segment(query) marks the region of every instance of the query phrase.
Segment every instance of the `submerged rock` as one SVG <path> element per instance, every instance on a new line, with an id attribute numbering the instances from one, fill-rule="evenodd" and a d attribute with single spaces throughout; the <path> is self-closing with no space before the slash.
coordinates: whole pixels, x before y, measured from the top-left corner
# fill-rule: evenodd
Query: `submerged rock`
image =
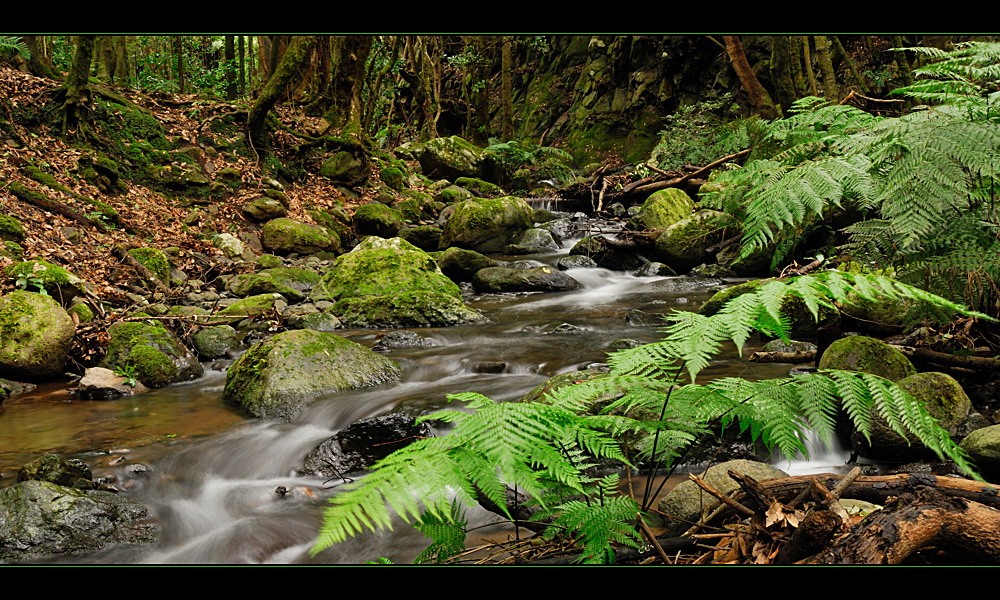
<path id="1" fill-rule="evenodd" d="M 335 334 L 308 330 L 293 330 L 276 335 L 251 347 L 228 371 L 223 396 L 224 400 L 241 408 L 253 417 L 290 420 L 310 401 L 321 395 L 343 390 L 374 386 L 399 379 L 400 371 L 396 363 L 360 345 L 341 338 Z"/>

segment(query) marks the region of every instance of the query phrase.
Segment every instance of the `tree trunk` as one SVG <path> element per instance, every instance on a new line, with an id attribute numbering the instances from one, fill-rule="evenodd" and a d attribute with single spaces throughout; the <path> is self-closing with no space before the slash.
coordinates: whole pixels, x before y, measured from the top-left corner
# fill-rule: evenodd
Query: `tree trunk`
<path id="1" fill-rule="evenodd" d="M 754 74 L 738 36 L 723 36 L 728 54 L 732 65 L 755 107 L 758 112 L 763 118 L 771 120 L 781 118 L 780 111 Z"/>
<path id="2" fill-rule="evenodd" d="M 772 51 L 770 68 L 772 81 L 775 87 L 776 96 L 783 112 L 787 112 L 797 97 L 791 69 L 791 50 L 788 36 L 778 35 L 772 37 Z"/>
<path id="3" fill-rule="evenodd" d="M 490 131 L 490 114 L 488 82 L 489 76 L 489 62 L 486 58 L 487 52 L 487 39 L 482 36 L 477 36 L 474 45 L 475 52 L 479 59 L 472 71 L 471 111 L 472 115 L 472 141 L 478 145 L 487 145 Z"/>
<path id="4" fill-rule="evenodd" d="M 172 36 L 172 45 L 175 57 L 176 65 L 176 75 L 180 94 L 186 93 L 186 76 L 183 63 L 183 51 L 182 36 Z"/>
<path id="5" fill-rule="evenodd" d="M 825 36 L 814 36 L 818 66 L 823 78 L 824 97 L 831 102 L 838 102 L 840 98 L 831 56 L 829 39 Z"/>
<path id="6" fill-rule="evenodd" d="M 391 48 L 389 54 L 389 58 L 385 63 L 384 67 L 379 71 L 374 83 L 369 90 L 367 106 L 365 108 L 363 118 L 363 126 L 365 131 L 369 132 L 373 131 L 373 124 L 376 111 L 377 112 L 381 97 L 381 87 L 385 77 L 397 62 L 399 55 L 402 36 L 391 36 Z M 390 104 L 389 111 L 390 114 L 392 110 L 392 104 Z M 383 48 L 385 41 L 383 40 Z"/>
<path id="7" fill-rule="evenodd" d="M 245 36 L 241 35 L 238 38 L 238 52 L 239 56 L 238 73 L 238 94 L 241 96 L 245 94 L 247 89 L 246 82 L 246 51 Z"/>
<path id="8" fill-rule="evenodd" d="M 331 107 L 327 114 L 327 119 L 331 126 L 342 129 L 342 134 L 362 135 L 362 107 L 361 98 L 365 77 L 367 60 L 372 48 L 373 37 L 363 36 L 342 36 L 337 41 L 340 47 L 339 57 L 332 79 L 332 88 Z"/>
<path id="9" fill-rule="evenodd" d="M 806 73 L 807 74 L 809 95 L 816 97 L 818 94 L 817 81 L 812 66 L 812 60 L 810 54 L 808 36 L 801 36 L 801 40 L 803 52 L 803 62 Z"/>
<path id="10" fill-rule="evenodd" d="M 502 140 L 507 141 L 513 139 L 514 132 L 513 127 L 512 86 L 512 75 L 511 36 L 504 36 L 502 40 L 501 53 L 501 126 L 500 128 Z"/>
<path id="11" fill-rule="evenodd" d="M 226 89 L 226 100 L 231 101 L 236 100 L 238 93 L 238 88 L 236 76 L 236 60 L 235 35 L 226 35 L 224 46 L 224 60 L 226 79 L 227 84 Z"/>
<path id="12" fill-rule="evenodd" d="M 856 66 L 853 60 L 844 48 L 838 36 L 834 36 L 833 38 L 835 46 L 840 54 L 842 55 L 860 91 L 865 94 L 869 93 L 868 88 L 863 78 L 858 71 Z"/>
<path id="13" fill-rule="evenodd" d="M 73 132 L 84 122 L 84 116 L 90 102 L 89 76 L 93 58 L 96 36 L 90 35 L 82 35 L 77 37 L 77 46 L 70 72 L 65 81 L 65 96 L 62 109 L 64 114 L 62 133 Z"/>
<path id="14" fill-rule="evenodd" d="M 796 99 L 801 98 L 807 95 L 807 87 L 802 62 L 802 54 L 799 49 L 802 41 L 800 36 L 789 36 L 789 51 L 790 55 L 789 60 L 790 70 L 793 80 Z"/>
<path id="15" fill-rule="evenodd" d="M 21 38 L 29 50 L 30 55 L 28 64 L 30 72 L 37 76 L 57 80 L 61 78 L 43 59 L 43 55 L 35 35 L 26 35 Z"/>
<path id="16" fill-rule="evenodd" d="M 247 126 L 248 136 L 255 148 L 263 148 L 266 144 L 265 132 L 266 118 L 269 111 L 282 95 L 289 83 L 293 81 L 297 75 L 300 68 L 306 64 L 312 53 L 317 40 L 314 36 L 294 36 L 279 64 L 258 97 L 250 111 Z"/>

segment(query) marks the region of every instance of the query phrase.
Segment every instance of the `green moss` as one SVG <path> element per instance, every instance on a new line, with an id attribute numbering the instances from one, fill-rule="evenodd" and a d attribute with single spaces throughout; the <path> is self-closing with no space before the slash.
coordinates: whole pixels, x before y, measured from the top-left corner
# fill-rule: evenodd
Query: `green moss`
<path id="1" fill-rule="evenodd" d="M 52 189 L 67 193 L 73 193 L 68 188 L 60 183 L 50 174 L 46 173 L 37 167 L 28 165 L 25 169 L 26 172 L 30 178 Z"/>
<path id="2" fill-rule="evenodd" d="M 145 385 L 151 388 L 165 387 L 177 377 L 177 368 L 167 355 L 151 346 L 139 344 L 133 347 L 126 358 L 126 364 L 133 365 L 135 377 Z"/>
<path id="3" fill-rule="evenodd" d="M 67 312 L 71 315 L 76 314 L 80 323 L 86 323 L 92 321 L 94 317 L 94 314 L 88 305 L 84 303 L 79 303 L 72 306 Z"/>
<path id="4" fill-rule="evenodd" d="M 61 297 L 68 301 L 72 296 L 78 294 L 83 283 L 79 278 L 71 274 L 63 268 L 43 260 L 21 262 L 10 265 L 5 271 L 11 280 L 25 279 L 29 285 L 35 281 L 40 282 L 47 292 L 57 299 Z"/>
<path id="5" fill-rule="evenodd" d="M 498 185 L 475 178 L 464 177 L 460 177 L 455 180 L 455 184 L 467 190 L 475 191 L 483 196 L 489 196 L 493 197 L 506 195 L 504 190 Z"/>
<path id="6" fill-rule="evenodd" d="M 891 381 L 897 381 L 915 374 L 916 370 L 910 361 L 901 353 L 882 341 L 862 336 L 851 336 L 834 341 L 823 354 L 818 365 L 820 369 L 836 369 L 856 371 L 877 375 Z"/>
<path id="7" fill-rule="evenodd" d="M 170 280 L 170 267 L 165 254 L 159 249 L 144 247 L 129 250 L 129 254 L 153 273 L 164 285 L 169 286 Z"/>
<path id="8" fill-rule="evenodd" d="M 400 169 L 396 167 L 386 167 L 382 169 L 380 174 L 382 182 L 394 190 L 401 191 L 406 188 L 406 177 L 404 172 Z"/>
<path id="9" fill-rule="evenodd" d="M 7 215 L 0 214 L 0 240 L 9 241 L 20 243 L 24 239 L 25 235 L 23 227 L 18 220 Z"/>

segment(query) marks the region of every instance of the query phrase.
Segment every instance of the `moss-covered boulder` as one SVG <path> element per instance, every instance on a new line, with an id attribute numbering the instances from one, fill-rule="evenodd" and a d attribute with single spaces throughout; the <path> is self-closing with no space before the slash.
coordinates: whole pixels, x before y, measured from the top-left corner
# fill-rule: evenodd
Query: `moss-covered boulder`
<path id="1" fill-rule="evenodd" d="M 340 257 L 312 292 L 311 299 L 337 302 L 332 310 L 348 325 L 376 327 L 425 326 L 442 326 L 485 321 L 481 315 L 463 304 L 459 287 L 442 274 L 431 256 L 398 237 L 388 240 L 369 236 L 351 252 Z"/>
<path id="2" fill-rule="evenodd" d="M 481 197 L 499 197 L 505 195 L 503 188 L 498 185 L 477 178 L 469 177 L 459 177 L 453 182 L 458 186 L 470 191 Z"/>
<path id="3" fill-rule="evenodd" d="M 334 182 L 348 186 L 356 186 L 365 183 L 370 175 L 368 163 L 363 154 L 343 150 L 335 154 L 320 166 L 320 175 L 329 179 Z"/>
<path id="4" fill-rule="evenodd" d="M 523 292 L 552 292 L 571 291 L 584 287 L 578 281 L 562 271 L 548 267 L 539 267 L 524 269 L 501 267 L 488 267 L 475 272 L 472 282 L 477 292 L 484 293 Z"/>
<path id="5" fill-rule="evenodd" d="M 473 198 L 474 194 L 465 188 L 458 185 L 451 185 L 439 190 L 434 196 L 435 201 L 448 205 L 455 204 L 459 202 Z"/>
<path id="6" fill-rule="evenodd" d="M 445 137 L 435 138 L 424 145 L 419 159 L 424 175 L 433 178 L 445 178 L 453 181 L 460 177 L 477 177 L 484 151 L 459 136 Z"/>
<path id="7" fill-rule="evenodd" d="M 455 282 L 470 282 L 476 272 L 486 267 L 499 266 L 498 262 L 472 250 L 453 247 L 441 252 L 437 258 L 437 262 L 443 274 Z"/>
<path id="8" fill-rule="evenodd" d="M 586 256 L 595 262 L 599 267 L 614 270 L 634 271 L 644 265 L 645 261 L 638 256 L 634 249 L 615 246 L 610 244 L 606 238 L 599 236 L 589 236 L 581 239 L 570 250 L 570 256 Z"/>
<path id="9" fill-rule="evenodd" d="M 321 226 L 288 218 L 277 218 L 266 223 L 263 228 L 261 238 L 263 246 L 274 254 L 285 255 L 290 253 L 307 254 L 313 254 L 321 251 L 340 252 L 341 246 L 336 234 Z"/>
<path id="10" fill-rule="evenodd" d="M 982 474 L 993 481 L 1000 475 L 1000 425 L 993 425 L 975 430 L 963 439 L 960 445 L 969 455 L 970 459 L 976 464 Z"/>
<path id="11" fill-rule="evenodd" d="M 505 248 L 505 254 L 513 255 L 536 254 L 550 252 L 559 249 L 559 245 L 548 230 L 536 228 L 532 228 L 527 230 L 512 243 Z"/>
<path id="12" fill-rule="evenodd" d="M 404 226 L 398 233 L 398 237 L 405 240 L 420 249 L 426 252 L 434 252 L 438 250 L 442 233 L 441 228 L 430 225 L 423 225 L 419 226 Z"/>
<path id="13" fill-rule="evenodd" d="M 635 231 L 650 231 L 660 234 L 672 225 L 691 216 L 694 206 L 692 199 L 682 190 L 675 188 L 669 188 L 656 192 L 648 197 L 639 209 L 638 214 L 629 221 L 628 227 Z"/>
<path id="14" fill-rule="evenodd" d="M 393 166 L 386 166 L 381 169 L 380 176 L 383 183 L 395 191 L 401 191 L 406 188 L 406 175 L 399 167 Z"/>
<path id="15" fill-rule="evenodd" d="M 203 374 L 202 366 L 190 351 L 168 330 L 157 321 L 120 321 L 109 327 L 110 340 L 107 353 L 99 366 L 113 370 L 119 369 L 132 375 L 146 386 L 152 388 L 162 387 L 174 382 L 196 379 Z"/>
<path id="16" fill-rule="evenodd" d="M 63 268 L 43 260 L 31 260 L 13 264 L 7 267 L 5 272 L 10 282 L 22 288 L 38 290 L 43 289 L 57 300 L 68 302 L 72 297 L 84 294 L 85 281 Z"/>
<path id="17" fill-rule="evenodd" d="M 248 324 L 255 320 L 276 310 L 282 301 L 282 296 L 275 293 L 262 293 L 244 298 L 221 310 L 213 316 L 213 320 L 222 321 L 232 324 L 243 323 Z"/>
<path id="18" fill-rule="evenodd" d="M 309 291 L 320 281 L 321 277 L 318 273 L 307 269 L 278 267 L 264 270 L 256 273 L 237 275 L 227 282 L 226 289 L 232 294 L 242 297 L 253 295 L 276 293 L 281 294 L 291 301 L 301 301 L 306 297 Z"/>
<path id="19" fill-rule="evenodd" d="M 166 254 L 157 248 L 145 247 L 129 249 L 128 253 L 137 261 L 148 269 L 166 286 L 170 286 L 170 266 Z"/>
<path id="20" fill-rule="evenodd" d="M 192 336 L 192 341 L 200 358 L 208 360 L 222 358 L 240 347 L 239 335 L 235 329 L 227 325 L 220 325 L 201 329 Z"/>
<path id="21" fill-rule="evenodd" d="M 72 319 L 51 297 L 24 291 L 15 291 L 0 298 L 0 376 L 20 380 L 37 380 L 61 375 L 67 361 L 75 330 Z"/>
<path id="22" fill-rule="evenodd" d="M 656 239 L 655 252 L 656 259 L 667 264 L 680 273 L 686 272 L 692 268 L 707 261 L 704 249 L 740 233 L 739 226 L 735 219 L 725 213 L 709 210 L 703 210 L 670 226 Z"/>
<path id="23" fill-rule="evenodd" d="M 494 199 L 468 200 L 457 204 L 445 223 L 440 244 L 441 250 L 453 246 L 470 249 L 485 253 L 501 252 L 519 236 L 533 226 L 533 211 L 523 199 L 509 196 Z"/>
<path id="24" fill-rule="evenodd" d="M 25 236 L 23 227 L 20 222 L 16 219 L 7 215 L 0 214 L 0 241 L 11 241 L 19 244 L 23 241 Z"/>
<path id="25" fill-rule="evenodd" d="M 263 223 L 278 218 L 285 217 L 288 212 L 287 208 L 278 200 L 266 197 L 261 197 L 249 201 L 244 204 L 242 208 L 242 213 L 250 220 L 257 223 Z"/>
<path id="26" fill-rule="evenodd" d="M 354 217 L 354 223 L 359 236 L 371 235 L 386 238 L 394 238 L 402 227 L 402 218 L 398 211 L 378 203 L 372 203 L 357 207 Z"/>
<path id="27" fill-rule="evenodd" d="M 851 336 L 834 341 L 823 354 L 818 365 L 820 369 L 831 369 L 857 371 L 876 375 L 895 382 L 915 374 L 916 370 L 910 361 L 901 353 L 882 341 L 864 336 Z"/>
<path id="28" fill-rule="evenodd" d="M 781 306 L 782 313 L 788 318 L 790 327 L 789 334 L 792 338 L 816 338 L 819 328 L 835 325 L 840 322 L 840 314 L 837 310 L 825 307 L 818 307 L 818 319 L 809 311 L 807 306 L 801 298 L 792 295 L 786 297 Z M 744 282 L 719 291 L 701 306 L 699 313 L 706 316 L 711 316 L 719 312 L 726 302 L 746 293 L 755 291 L 762 286 L 774 280 L 772 279 L 762 279 Z"/>
<path id="29" fill-rule="evenodd" d="M 948 374 L 933 372 L 923 372 L 914 374 L 896 381 L 897 385 L 925 407 L 928 411 L 953 438 L 957 436 L 960 427 L 968 418 L 973 405 L 960 384 Z M 873 414 L 870 447 L 865 454 L 870 457 L 903 462 L 934 457 L 933 453 L 926 449 L 913 434 L 909 434 L 904 438 L 891 429 L 885 420 Z"/>
<path id="30" fill-rule="evenodd" d="M 330 394 L 343 390 L 369 387 L 396 380 L 400 377 L 400 370 L 394 362 L 360 345 L 333 334 L 304 329 L 284 332 L 252 346 L 228 371 L 223 397 L 226 402 L 237 406 L 250 415 L 258 418 L 291 419 L 309 402 L 324 394 Z"/>

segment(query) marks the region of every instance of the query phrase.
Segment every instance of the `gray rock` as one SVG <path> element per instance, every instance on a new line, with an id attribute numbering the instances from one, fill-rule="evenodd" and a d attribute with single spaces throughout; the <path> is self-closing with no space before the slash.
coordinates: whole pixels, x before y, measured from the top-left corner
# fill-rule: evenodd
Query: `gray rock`
<path id="1" fill-rule="evenodd" d="M 537 267 L 525 269 L 502 267 L 489 267 L 478 271 L 473 278 L 473 285 L 478 293 L 525 292 L 557 292 L 581 289 L 582 285 L 564 272 L 545 267 Z"/>
<path id="2" fill-rule="evenodd" d="M 421 438 L 432 437 L 432 432 L 426 424 L 415 425 L 413 418 L 399 413 L 358 420 L 320 444 L 307 456 L 300 470 L 302 474 L 320 477 L 340 477 L 353 472 L 368 470 L 379 460 Z"/>

